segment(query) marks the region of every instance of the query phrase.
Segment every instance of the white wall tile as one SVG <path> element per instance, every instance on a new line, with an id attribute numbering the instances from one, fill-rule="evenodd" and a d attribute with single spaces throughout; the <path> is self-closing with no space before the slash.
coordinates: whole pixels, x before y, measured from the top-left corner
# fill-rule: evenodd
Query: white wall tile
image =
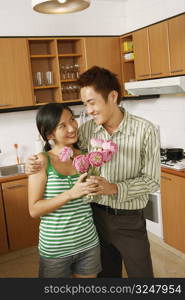
<path id="1" fill-rule="evenodd" d="M 36 128 L 35 121 L 36 111 L 34 110 L 32 111 L 24 111 L 20 112 L 2 113 L 0 115 L 0 149 L 3 151 L 0 155 L 0 165 L 8 165 L 16 163 L 16 154 L 15 150 L 13 146 L 15 143 L 19 145 L 18 151 L 21 161 L 21 162 L 25 162 L 26 158 L 30 155 L 34 153 L 35 149 L 34 148 L 35 145 L 34 142 L 38 133 Z"/>
<path id="2" fill-rule="evenodd" d="M 130 100 L 126 101 L 123 105 L 129 112 L 139 116 L 143 117 L 160 126 L 160 130 L 161 144 L 162 147 L 181 147 L 185 149 L 185 109 L 184 111 L 185 105 L 185 94 L 181 94 L 177 95 L 163 95 L 156 99 L 134 100 Z"/>
<path id="3" fill-rule="evenodd" d="M 134 100 L 123 101 L 122 104 L 129 112 L 147 119 L 160 127 L 161 147 L 181 147 L 185 149 L 185 95 L 164 95 L 156 99 Z M 22 162 L 25 162 L 28 156 L 35 153 L 35 140 L 38 134 L 35 121 L 36 114 L 36 110 L 29 111 L 6 113 L 0 113 L 0 148 L 2 152 L 0 155 L 0 165 L 8 165 L 16 163 L 16 157 L 13 145 L 15 143 L 19 144 L 19 153 Z M 83 105 L 71 106 L 71 108 L 77 115 L 84 109 Z"/>

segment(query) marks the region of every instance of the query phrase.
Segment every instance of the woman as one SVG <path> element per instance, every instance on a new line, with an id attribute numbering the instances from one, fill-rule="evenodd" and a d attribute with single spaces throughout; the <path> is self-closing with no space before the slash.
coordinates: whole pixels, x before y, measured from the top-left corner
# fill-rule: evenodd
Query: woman
<path id="1" fill-rule="evenodd" d="M 44 152 L 38 154 L 38 158 L 42 163 L 42 169 L 37 173 L 29 176 L 29 209 L 31 217 L 40 217 L 39 248 L 40 258 L 39 273 L 39 277 L 57 277 L 94 278 L 101 270 L 99 243 L 95 226 L 93 222 L 90 205 L 83 202 L 82 197 L 94 191 L 95 185 L 83 181 L 87 174 L 78 175 L 72 164 L 72 160 L 68 160 L 62 163 L 59 159 L 59 154 L 64 146 L 71 147 L 75 156 L 80 154 L 80 150 L 76 147 L 78 125 L 71 110 L 63 104 L 59 103 L 51 103 L 44 106 L 38 111 L 36 119 L 38 129 L 45 143 Z M 50 142 L 52 139 L 54 145 L 51 149 Z"/>

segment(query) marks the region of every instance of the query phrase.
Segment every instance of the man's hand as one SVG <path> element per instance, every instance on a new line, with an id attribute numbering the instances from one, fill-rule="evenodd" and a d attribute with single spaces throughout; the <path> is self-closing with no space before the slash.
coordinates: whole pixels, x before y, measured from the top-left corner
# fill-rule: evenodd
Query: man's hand
<path id="1" fill-rule="evenodd" d="M 118 189 L 116 184 L 111 183 L 104 178 L 105 177 L 95 176 L 90 176 L 90 178 L 86 180 L 88 181 L 95 184 L 99 187 L 99 191 L 91 193 L 91 195 L 109 195 L 116 194 L 118 193 Z"/>
<path id="2" fill-rule="evenodd" d="M 25 168 L 25 172 L 27 175 L 31 175 L 36 173 L 40 171 L 42 167 L 42 163 L 39 159 L 37 155 L 33 155 L 31 156 L 30 156 L 26 162 Z"/>

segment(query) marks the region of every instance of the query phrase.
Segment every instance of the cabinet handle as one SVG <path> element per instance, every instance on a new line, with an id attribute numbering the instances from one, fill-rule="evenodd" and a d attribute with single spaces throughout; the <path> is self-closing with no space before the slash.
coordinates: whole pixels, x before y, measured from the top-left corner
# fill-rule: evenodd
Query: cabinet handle
<path id="1" fill-rule="evenodd" d="M 153 76 L 162 74 L 162 72 L 157 72 L 159 73 L 152 73 L 151 75 Z"/>
<path id="2" fill-rule="evenodd" d="M 12 185 L 7 187 L 7 189 L 12 189 L 17 188 L 26 187 L 26 185 L 16 184 L 18 185 Z"/>
<path id="3" fill-rule="evenodd" d="M 150 75 L 148 74 L 143 74 L 139 75 L 139 77 L 145 77 Z"/>
<path id="4" fill-rule="evenodd" d="M 163 176 L 161 176 L 161 178 L 167 180 L 171 181 L 173 179 Z"/>
<path id="5" fill-rule="evenodd" d="M 0 104 L 0 107 L 10 106 L 10 104 Z"/>
<path id="6" fill-rule="evenodd" d="M 184 69 L 177 69 L 175 70 L 171 70 L 171 73 L 180 72 L 184 71 L 182 70 Z"/>

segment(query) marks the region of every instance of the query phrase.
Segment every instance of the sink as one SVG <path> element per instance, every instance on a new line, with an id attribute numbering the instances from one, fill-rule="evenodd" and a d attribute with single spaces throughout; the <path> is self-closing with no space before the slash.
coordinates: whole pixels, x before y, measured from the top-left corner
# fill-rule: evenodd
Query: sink
<path id="1" fill-rule="evenodd" d="M 12 165 L 1 167 L 0 168 L 0 177 L 4 177 L 17 175 L 25 173 L 25 165 L 23 164 L 15 164 L 17 165 Z"/>

